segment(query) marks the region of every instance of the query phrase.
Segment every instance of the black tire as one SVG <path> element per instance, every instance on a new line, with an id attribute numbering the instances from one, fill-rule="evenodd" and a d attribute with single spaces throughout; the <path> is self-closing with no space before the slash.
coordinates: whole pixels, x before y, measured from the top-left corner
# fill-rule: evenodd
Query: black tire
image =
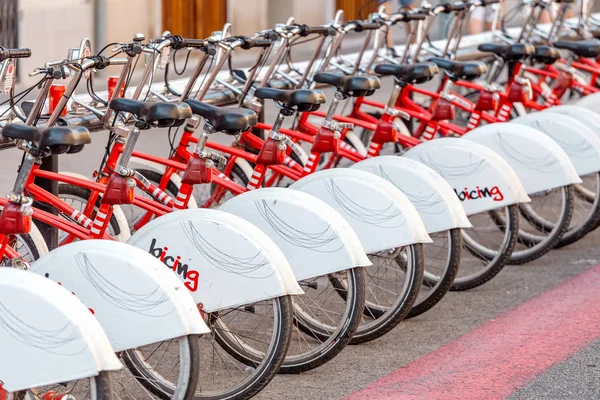
<path id="1" fill-rule="evenodd" d="M 102 371 L 96 376 L 87 379 L 90 381 L 89 385 L 90 391 L 86 394 L 91 398 L 97 400 L 112 400 L 118 398 L 114 396 L 113 386 L 110 372 Z M 29 398 L 38 398 L 36 395 L 28 396 L 26 391 L 21 391 L 13 394 L 13 400 L 25 400 Z M 56 384 L 58 394 L 64 392 L 67 385 L 66 383 Z M 39 390 L 42 393 L 52 390 L 52 385 L 49 385 L 43 388 L 31 388 Z M 59 391 L 61 387 L 63 391 Z M 79 382 L 84 380 L 82 378 Z"/>
<path id="2" fill-rule="evenodd" d="M 186 400 L 193 400 L 198 387 L 199 381 L 200 352 L 199 348 L 198 335 L 190 335 L 185 337 L 174 339 L 179 345 L 180 352 L 177 364 L 179 368 L 178 381 L 174 384 L 164 377 L 151 365 L 146 360 L 140 349 L 127 350 L 122 354 L 121 358 L 123 362 L 142 386 L 151 393 L 161 399 L 167 400 L 174 398 L 177 392 L 177 397 Z"/>
<path id="3" fill-rule="evenodd" d="M 490 280 L 498 274 L 504 267 L 510 258 L 517 241 L 519 230 L 519 217 L 517 205 L 511 205 L 503 208 L 505 225 L 501 230 L 503 235 L 501 243 L 496 248 L 492 249 L 480 243 L 466 230 L 462 230 L 462 236 L 465 249 L 477 259 L 482 262 L 482 266 L 476 265 L 476 272 L 470 273 L 471 269 L 470 267 L 466 276 L 457 276 L 454 281 L 451 287 L 450 291 L 462 291 L 472 289 L 482 285 Z M 498 225 L 496 219 L 501 214 L 497 211 L 487 213 L 493 220 L 492 224 Z M 459 271 L 465 269 L 464 261 Z M 469 219 L 474 220 L 473 215 Z"/>
<path id="4" fill-rule="evenodd" d="M 365 272 L 363 267 L 357 267 L 320 278 L 331 283 L 330 296 L 326 298 L 320 294 L 311 298 L 309 292 L 303 296 L 294 297 L 294 317 L 297 330 L 293 335 L 306 335 L 306 345 L 310 339 L 316 342 L 314 348 L 298 354 L 289 354 L 294 351 L 296 339 L 292 338 L 292 344 L 280 369 L 279 373 L 299 373 L 314 369 L 326 363 L 340 353 L 350 341 L 360 323 L 365 304 Z M 326 301 L 331 302 L 331 298 L 336 299 L 342 303 L 341 305 L 344 309 L 340 314 L 339 321 L 334 321 L 331 313 L 310 311 L 312 303 L 317 305 L 317 301 Z M 340 291 L 346 291 L 343 297 L 338 296 Z M 298 338 L 298 342 L 302 342 L 302 338 Z M 327 321 L 328 317 L 333 323 Z"/>
<path id="5" fill-rule="evenodd" d="M 555 247 L 560 248 L 574 243 L 598 227 L 600 223 L 600 172 L 595 172 L 592 176 L 595 183 L 595 190 L 591 191 L 582 184 L 574 185 L 574 218 L 571 219 L 571 223 L 567 231 Z M 581 213 L 576 210 L 584 210 L 585 216 L 579 218 L 575 215 Z M 590 191 L 593 195 L 590 196 Z"/>
<path id="6" fill-rule="evenodd" d="M 461 258 L 461 252 L 463 244 L 462 237 L 460 229 L 454 229 L 430 235 L 435 242 L 431 244 L 428 243 L 423 245 L 425 254 L 424 261 L 424 272 L 423 283 L 420 289 L 418 297 L 406 318 L 412 318 L 422 314 L 429 310 L 439 303 L 450 289 L 458 272 Z M 432 247 L 438 241 L 437 236 L 443 236 L 447 238 L 447 248 L 445 256 L 436 261 L 427 256 L 428 247 Z M 434 263 L 438 267 L 433 267 Z"/>
<path id="7" fill-rule="evenodd" d="M 404 247 L 401 253 L 391 260 L 401 268 L 398 268 L 404 271 L 406 277 L 404 280 L 401 292 L 394 296 L 393 303 L 389 306 L 382 306 L 369 301 L 369 295 L 373 290 L 377 290 L 377 286 L 372 284 L 378 278 L 373 278 L 376 266 L 366 267 L 365 271 L 367 278 L 367 302 L 363 314 L 363 320 L 356 331 L 350 343 L 351 344 L 358 344 L 368 342 L 378 338 L 382 336 L 394 328 L 407 316 L 416 300 L 423 280 L 424 268 L 424 260 L 423 245 L 419 243 L 410 245 Z M 407 260 L 397 260 L 405 253 Z M 379 257 L 376 255 L 371 255 L 370 258 Z M 401 263 L 406 264 L 401 267 Z"/>
<path id="8" fill-rule="evenodd" d="M 223 322 L 218 313 L 206 315 L 212 331 L 212 338 L 229 356 L 247 366 L 252 371 L 252 375 L 235 387 L 216 391 L 205 390 L 206 381 L 201 377 L 199 390 L 196 394 L 195 399 L 208 399 L 212 400 L 223 399 L 249 399 L 261 391 L 272 379 L 277 373 L 284 359 L 288 349 L 293 328 L 293 304 L 290 296 L 282 296 L 271 301 L 278 316 L 274 321 L 273 331 L 268 349 L 264 354 L 248 348 L 245 337 L 236 337 L 232 329 Z M 228 312 L 224 310 L 221 314 Z M 237 309 L 242 310 L 243 306 Z"/>
<path id="9" fill-rule="evenodd" d="M 532 233 L 520 228 L 518 242 L 524 245 L 525 249 L 513 251 L 508 263 L 515 265 L 523 264 L 539 258 L 554 248 L 568 230 L 573 212 L 574 200 L 573 186 L 569 185 L 560 188 L 562 198 L 558 220 L 554 222 L 549 221 L 537 213 L 529 203 L 519 204 L 519 209 L 522 217 L 531 225 L 535 227 L 541 234 Z"/>
<path id="10" fill-rule="evenodd" d="M 91 190 L 74 185 L 70 184 L 63 183 L 59 183 L 58 188 L 58 197 L 63 201 L 66 199 L 65 196 L 71 196 L 75 198 L 80 198 L 84 206 L 91 195 Z M 121 234 L 121 228 L 117 219 L 113 214 L 110 219 L 110 228 L 114 234 L 114 236 Z M 101 203 L 101 198 L 96 199 L 95 210 L 99 210 Z M 77 208 L 72 203 L 71 205 L 75 208 Z"/>

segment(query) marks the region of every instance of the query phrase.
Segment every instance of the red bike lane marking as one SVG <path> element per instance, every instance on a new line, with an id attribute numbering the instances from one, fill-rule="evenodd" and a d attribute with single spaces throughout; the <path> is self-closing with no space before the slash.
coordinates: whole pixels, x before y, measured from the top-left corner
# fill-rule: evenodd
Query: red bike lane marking
<path id="1" fill-rule="evenodd" d="M 422 400 L 444 399 L 477 400 L 503 399 L 553 365 L 563 361 L 573 354 L 600 338 L 600 264 L 513 309 L 400 369 L 380 379 L 349 396 L 345 400 L 381 399 Z"/>

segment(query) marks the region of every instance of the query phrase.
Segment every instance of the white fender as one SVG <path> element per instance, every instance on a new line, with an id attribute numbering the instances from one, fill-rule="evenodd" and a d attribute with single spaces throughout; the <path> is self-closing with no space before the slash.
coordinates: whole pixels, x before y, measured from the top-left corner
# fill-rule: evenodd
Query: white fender
<path id="1" fill-rule="evenodd" d="M 219 210 L 231 213 L 243 218 L 257 226 L 275 242 L 285 255 L 291 266 L 297 281 L 316 277 L 358 266 L 369 266 L 371 263 L 364 251 L 358 237 L 346 220 L 329 205 L 313 196 L 299 191 L 281 188 L 266 188 L 250 191 L 234 197 L 223 204 Z"/>
<path id="2" fill-rule="evenodd" d="M 424 225 L 416 209 L 403 193 L 390 183 L 376 175 L 355 169 L 339 168 L 317 171 L 293 183 L 290 187 L 310 194 L 326 202 L 342 215 L 350 224 L 358 236 L 366 252 L 373 253 L 415 243 L 424 243 L 431 242 Z"/>
<path id="3" fill-rule="evenodd" d="M 451 229 L 472 227 L 459 200 L 451 187 L 437 172 L 423 164 L 405 157 L 389 156 L 380 156 L 364 160 L 350 167 L 372 173 L 381 177 L 391 183 L 405 194 L 418 211 L 424 223 L 428 233 L 442 232 Z"/>
<path id="4" fill-rule="evenodd" d="M 461 201 L 467 215 L 470 215 L 503 207 L 514 204 L 531 201 L 511 166 L 497 154 L 485 146 L 463 138 L 443 138 L 423 143 L 405 152 L 403 156 L 417 160 L 434 169 L 450 184 Z"/>
<path id="5" fill-rule="evenodd" d="M 196 306 L 182 284 L 166 266 L 142 250 L 120 242 L 103 240 L 75 242 L 58 248 L 47 254 L 32 265 L 31 271 L 59 283 L 74 294 L 88 307 L 92 310 L 106 333 L 115 352 L 116 352 L 191 334 L 200 334 L 210 332 L 200 315 Z"/>
<path id="6" fill-rule="evenodd" d="M 4 390 L 11 392 L 96 376 L 102 371 L 116 371 L 122 367 L 100 325 L 89 310 L 74 296 L 55 282 L 32 273 L 12 268 L 0 268 L 0 353 L 2 357 L 0 364 L 0 379 Z"/>
<path id="7" fill-rule="evenodd" d="M 463 137 L 481 144 L 491 149 L 503 158 L 515 171 L 527 193 L 531 194 L 582 182 L 577 173 L 567 154 L 553 139 L 536 129 L 530 127 L 507 122 L 484 125 L 469 132 Z"/>
<path id="8" fill-rule="evenodd" d="M 128 164 L 131 168 L 136 169 L 146 169 L 154 171 L 162 175 L 166 172 L 166 168 L 164 165 L 156 163 L 146 160 L 138 158 L 133 157 Z M 171 175 L 170 181 L 178 188 L 181 186 L 181 176 L 175 173 Z M 188 204 L 188 208 L 198 208 L 198 206 L 194 197 L 195 196 L 190 196 Z"/>
<path id="9" fill-rule="evenodd" d="M 556 113 L 566 115 L 576 119 L 584 124 L 593 131 L 600 137 L 600 114 L 599 114 L 588 109 L 577 105 L 560 105 L 551 107 L 543 111 L 549 113 Z"/>
<path id="10" fill-rule="evenodd" d="M 113 205 L 113 215 L 117 221 L 120 230 L 119 234 L 115 236 L 115 240 L 122 242 L 126 242 L 131 235 L 131 233 L 127 219 L 120 206 L 118 205 Z M 70 176 L 76 178 L 91 181 L 89 177 L 80 174 L 67 171 L 59 171 L 63 175 Z"/>
<path id="11" fill-rule="evenodd" d="M 180 279 L 184 280 L 196 303 L 202 303 L 205 311 L 211 312 L 286 295 L 302 294 L 287 259 L 274 242 L 261 230 L 249 222 L 232 214 L 212 209 L 189 209 L 168 214 L 155 219 L 133 234 L 129 243 L 161 259 L 165 265 L 176 268 Z M 190 280 L 190 276 L 196 280 L 197 286 Z"/>
<path id="12" fill-rule="evenodd" d="M 590 129 L 586 125 L 571 117 L 555 113 L 534 113 L 514 119 L 511 122 L 529 126 L 537 129 L 549 136 L 567 153 L 579 176 L 583 176 L 595 172 L 600 171 L 600 138 Z"/>
<path id="13" fill-rule="evenodd" d="M 575 104 L 579 106 L 583 107 L 597 113 L 600 113 L 600 93 L 594 93 L 589 95 L 588 95 L 578 100 Z"/>

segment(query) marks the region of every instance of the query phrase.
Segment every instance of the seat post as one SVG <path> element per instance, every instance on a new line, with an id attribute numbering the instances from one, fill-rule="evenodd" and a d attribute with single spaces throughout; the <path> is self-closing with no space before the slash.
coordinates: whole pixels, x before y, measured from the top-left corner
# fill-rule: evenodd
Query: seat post
<path id="1" fill-rule="evenodd" d="M 337 110 L 340 101 L 346 99 L 346 96 L 342 93 L 340 91 L 336 91 L 325 118 L 326 123 L 327 122 L 331 122 Z"/>
<path id="2" fill-rule="evenodd" d="M 18 175 L 13 188 L 11 195 L 22 196 L 24 192 L 25 186 L 30 175 L 34 165 L 37 160 L 33 155 L 27 152 L 21 165 L 19 169 Z"/>
<path id="3" fill-rule="evenodd" d="M 122 154 L 119 160 L 118 165 L 122 167 L 127 167 L 128 164 L 131 157 L 140 134 L 140 129 L 136 125 L 130 132 Z"/>
<path id="4" fill-rule="evenodd" d="M 387 108 L 392 109 L 395 107 L 403 88 L 403 85 L 400 83 L 395 79 L 395 83 L 394 88 L 390 97 L 388 101 Z"/>

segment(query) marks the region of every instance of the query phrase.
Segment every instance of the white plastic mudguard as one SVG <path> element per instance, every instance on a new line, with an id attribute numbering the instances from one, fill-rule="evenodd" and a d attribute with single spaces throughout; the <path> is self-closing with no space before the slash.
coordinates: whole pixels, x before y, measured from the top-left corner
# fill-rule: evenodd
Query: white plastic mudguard
<path id="1" fill-rule="evenodd" d="M 336 168 L 316 172 L 305 177 L 292 184 L 290 188 L 299 190 L 312 195 L 326 202 L 342 215 L 350 224 L 358 236 L 366 252 L 373 253 L 415 243 L 426 243 L 431 241 L 417 210 L 400 190 L 385 180 L 373 174 L 355 169 L 341 168 Z"/>
<path id="2" fill-rule="evenodd" d="M 0 353 L 2 357 L 0 363 L 0 378 L 4 390 L 11 392 L 96 376 L 99 372 L 119 370 L 122 366 L 112 350 L 109 341 L 100 325 L 86 306 L 68 291 L 52 281 L 32 273 L 12 268 L 0 268 Z"/>
<path id="3" fill-rule="evenodd" d="M 511 205 L 531 201 L 519 180 L 519 179 L 508 163 L 497 154 L 485 146 L 463 138 L 442 138 L 423 143 L 405 152 L 403 156 L 419 161 L 432 168 L 442 176 L 451 186 L 461 202 L 467 215 L 471 215 Z"/>
<path id="4" fill-rule="evenodd" d="M 538 113 L 534 113 L 514 119 L 511 122 L 529 126 L 539 130 L 551 137 L 567 153 L 579 176 L 583 176 L 595 172 L 600 171 L 600 138 L 590 129 L 583 123 L 571 117 L 555 113 L 549 113 L 542 112 Z"/>
<path id="5" fill-rule="evenodd" d="M 244 219 L 222 211 L 207 209 L 188 209 L 164 215 L 152 221 L 132 235 L 129 243 L 144 250 L 159 259 L 182 279 L 197 304 L 202 303 L 204 311 L 211 312 L 287 295 L 303 294 L 302 290 L 297 283 L 291 268 L 285 256 L 273 241 L 257 227 Z"/>
<path id="6" fill-rule="evenodd" d="M 567 154 L 553 139 L 536 129 L 530 127 L 507 122 L 481 126 L 467 133 L 465 138 L 481 144 L 491 149 L 507 161 L 516 173 L 528 194 L 535 193 L 582 182 L 577 173 Z"/>
<path id="7" fill-rule="evenodd" d="M 77 242 L 57 248 L 31 265 L 31 271 L 57 282 L 73 293 L 88 307 L 93 311 L 110 340 L 115 352 L 133 348 L 191 334 L 200 334 L 209 332 L 194 303 L 183 285 L 166 266 L 147 253 L 130 245 L 114 241 L 95 240 Z"/>
<path id="8" fill-rule="evenodd" d="M 451 229 L 472 227 L 459 200 L 450 185 L 434 170 L 419 162 L 405 157 L 389 156 L 379 156 L 362 161 L 350 167 L 373 173 L 385 179 L 404 193 L 418 211 L 426 227 L 428 233 L 442 232 Z"/>
<path id="9" fill-rule="evenodd" d="M 582 98 L 575 103 L 578 106 L 580 106 L 590 110 L 597 113 L 600 113 L 600 93 L 593 93 Z"/>
<path id="10" fill-rule="evenodd" d="M 589 109 L 576 105 L 560 105 L 551 107 L 543 111 L 549 113 L 556 113 L 566 115 L 576 119 L 584 124 L 593 131 L 600 137 L 600 114 L 594 112 Z"/>
<path id="11" fill-rule="evenodd" d="M 244 193 L 231 199 L 222 205 L 219 209 L 239 216 L 254 224 L 272 239 L 284 253 L 292 268 L 296 279 L 301 280 L 320 276 L 358 266 L 367 266 L 372 265 L 365 253 L 358 237 L 346 220 L 329 205 L 315 197 L 296 190 L 280 188 L 265 188 Z"/>

